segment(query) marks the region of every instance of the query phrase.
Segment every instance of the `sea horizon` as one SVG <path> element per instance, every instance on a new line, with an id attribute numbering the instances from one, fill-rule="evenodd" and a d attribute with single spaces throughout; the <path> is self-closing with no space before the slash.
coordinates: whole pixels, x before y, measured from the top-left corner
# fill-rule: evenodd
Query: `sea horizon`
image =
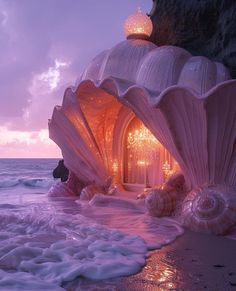
<path id="1" fill-rule="evenodd" d="M 0 160 L 13 159 L 29 159 L 27 160 L 32 159 L 32 160 L 35 159 L 55 159 L 55 160 L 59 159 L 63 159 L 63 157 L 57 157 L 59 158 L 51 157 L 53 158 L 47 157 L 42 157 L 44 158 L 39 157 L 41 158 L 35 157 L 31 158 L 33 157 L 15 157 L 17 158 L 13 157 L 5 157 L 1 158 L 0 156 Z"/>

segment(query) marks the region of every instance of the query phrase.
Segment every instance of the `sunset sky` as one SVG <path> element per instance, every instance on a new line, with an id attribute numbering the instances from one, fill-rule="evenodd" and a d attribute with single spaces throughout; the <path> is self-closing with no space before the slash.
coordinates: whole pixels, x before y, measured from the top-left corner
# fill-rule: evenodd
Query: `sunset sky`
<path id="1" fill-rule="evenodd" d="M 150 12 L 153 0 L 41 0 L 0 0 L 0 115 L 0 158 L 11 157 L 60 157 L 60 151 L 57 147 L 48 137 L 47 122 L 51 116 L 54 105 L 61 104 L 65 88 L 74 84 L 90 60 L 103 50 L 111 47 L 120 41 L 124 40 L 123 25 L 125 18 L 136 10 L 137 6 L 141 6 L 143 11 Z"/>

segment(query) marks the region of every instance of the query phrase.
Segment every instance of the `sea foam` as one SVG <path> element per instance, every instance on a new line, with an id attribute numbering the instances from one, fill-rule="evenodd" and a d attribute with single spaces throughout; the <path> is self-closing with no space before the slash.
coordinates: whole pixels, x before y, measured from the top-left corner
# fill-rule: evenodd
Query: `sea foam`
<path id="1" fill-rule="evenodd" d="M 183 232 L 182 228 L 174 221 L 166 219 L 158 219 L 152 218 L 145 214 L 142 203 L 129 200 L 98 196 L 90 203 L 81 203 L 69 198 L 52 201 L 45 203 L 36 203 L 20 206 L 12 206 L 6 203 L 0 209 L 0 266 L 1 270 L 0 277 L 0 288 L 10 290 L 60 290 L 61 286 L 80 277 L 96 280 L 100 280 L 129 275 L 136 273 L 144 266 L 149 249 L 158 248 L 174 239 Z M 47 284 L 49 288 L 43 287 Z"/>
<path id="2" fill-rule="evenodd" d="M 50 285 L 60 286 L 64 282 L 71 281 L 80 276 L 91 279 L 105 279 L 135 273 L 144 265 L 147 252 L 147 247 L 145 242 L 141 237 L 126 234 L 114 229 L 109 229 L 101 225 L 99 225 L 80 215 L 72 215 L 61 213 L 42 211 L 43 207 L 31 206 L 26 208 L 18 209 L 18 211 L 10 209 L 1 210 L 0 219 L 0 225 L 1 229 L 0 234 L 0 266 L 3 272 L 7 273 L 7 276 L 0 276 L 0 287 L 5 286 L 7 278 L 13 282 L 13 286 L 19 286 L 22 272 L 30 274 L 29 278 L 36 278 L 31 280 L 31 291 L 40 286 L 42 279 Z"/>

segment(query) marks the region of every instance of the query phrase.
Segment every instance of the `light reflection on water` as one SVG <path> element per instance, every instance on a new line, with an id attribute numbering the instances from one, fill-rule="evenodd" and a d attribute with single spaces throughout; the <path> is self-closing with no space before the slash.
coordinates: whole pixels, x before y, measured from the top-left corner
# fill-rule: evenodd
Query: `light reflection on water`
<path id="1" fill-rule="evenodd" d="M 182 290 L 179 287 L 181 283 L 181 274 L 179 270 L 177 270 L 175 263 L 168 258 L 168 259 L 162 254 L 162 250 L 158 251 L 155 251 L 155 256 L 152 254 L 147 263 L 147 264 L 139 274 L 132 276 L 132 284 L 136 284 L 142 282 L 144 283 L 141 290 L 156 290 L 160 291 L 173 290 Z M 138 287 L 133 290 L 139 290 L 140 286 Z"/>
<path id="2" fill-rule="evenodd" d="M 125 278 L 120 278 L 108 280 L 91 282 L 93 281 L 86 280 L 70 282 L 69 285 L 63 287 L 69 288 L 70 286 L 69 290 L 73 291 L 80 290 L 84 290 L 88 291 L 93 290 L 114 291 L 112 290 L 121 291 L 169 291 L 167 290 L 176 291 L 185 291 L 181 288 L 183 285 L 183 281 L 181 271 L 177 269 L 175 263 L 168 258 L 165 257 L 166 251 L 159 250 L 152 253 L 152 254 L 148 260 L 147 265 L 138 274 Z"/>

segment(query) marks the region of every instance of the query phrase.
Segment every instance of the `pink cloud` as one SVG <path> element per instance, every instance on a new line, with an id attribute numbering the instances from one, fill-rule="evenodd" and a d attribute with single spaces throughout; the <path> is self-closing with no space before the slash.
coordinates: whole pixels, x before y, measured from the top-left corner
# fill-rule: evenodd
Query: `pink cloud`
<path id="1" fill-rule="evenodd" d="M 42 130 L 38 131 L 30 132 L 10 131 L 3 127 L 0 127 L 0 158 L 6 158 L 11 157 L 18 158 L 22 158 L 26 157 L 31 158 L 60 158 L 61 154 L 60 149 L 48 138 L 48 134 L 47 129 Z"/>

